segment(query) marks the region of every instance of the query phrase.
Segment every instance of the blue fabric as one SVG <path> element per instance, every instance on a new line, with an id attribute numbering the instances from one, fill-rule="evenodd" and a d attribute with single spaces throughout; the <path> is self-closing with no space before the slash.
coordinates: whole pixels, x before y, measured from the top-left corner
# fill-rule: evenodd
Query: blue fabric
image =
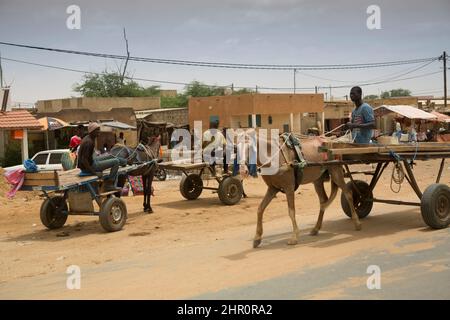
<path id="1" fill-rule="evenodd" d="M 361 106 L 353 110 L 351 118 L 353 123 L 358 124 L 362 124 L 371 122 L 375 121 L 373 109 L 367 103 L 363 103 Z M 372 136 L 372 129 L 356 128 L 352 130 L 352 137 L 355 143 L 359 143 L 366 144 L 370 143 Z"/>
<path id="2" fill-rule="evenodd" d="M 30 159 L 26 159 L 23 164 L 26 172 L 37 172 L 38 170 L 38 168 L 34 161 Z"/>

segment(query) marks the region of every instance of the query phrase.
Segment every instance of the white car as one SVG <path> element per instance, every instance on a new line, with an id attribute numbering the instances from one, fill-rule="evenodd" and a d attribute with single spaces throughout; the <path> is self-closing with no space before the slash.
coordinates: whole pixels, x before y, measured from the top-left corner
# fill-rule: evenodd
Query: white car
<path id="1" fill-rule="evenodd" d="M 41 151 L 35 154 L 31 159 L 37 164 L 38 170 L 43 171 L 63 170 L 62 166 L 61 161 L 62 154 L 71 152 L 69 149 L 57 149 L 51 150 Z M 17 166 L 7 167 L 3 169 L 7 171 L 19 168 L 24 168 L 24 165 L 15 165 Z"/>

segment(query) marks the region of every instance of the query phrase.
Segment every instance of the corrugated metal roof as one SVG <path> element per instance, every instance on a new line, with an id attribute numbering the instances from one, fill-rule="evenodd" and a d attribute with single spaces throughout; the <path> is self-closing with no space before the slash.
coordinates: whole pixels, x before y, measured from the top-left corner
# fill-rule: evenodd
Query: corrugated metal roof
<path id="1" fill-rule="evenodd" d="M 381 113 L 385 113 L 386 111 L 390 111 L 407 118 L 412 119 L 419 119 L 430 120 L 437 119 L 437 116 L 419 109 L 412 106 L 406 105 L 383 105 L 379 107 L 374 109 L 374 112 L 379 114 Z"/>
<path id="2" fill-rule="evenodd" d="M 29 112 L 25 110 L 16 110 L 18 111 L 0 112 L 0 129 L 40 129 L 43 127 L 36 118 Z"/>

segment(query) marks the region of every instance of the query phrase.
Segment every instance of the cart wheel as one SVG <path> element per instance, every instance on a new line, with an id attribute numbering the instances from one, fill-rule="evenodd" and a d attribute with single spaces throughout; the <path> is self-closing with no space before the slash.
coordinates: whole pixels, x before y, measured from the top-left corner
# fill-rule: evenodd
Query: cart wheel
<path id="1" fill-rule="evenodd" d="M 41 206 L 40 213 L 40 218 L 43 225 L 50 229 L 54 229 L 61 228 L 65 223 L 67 219 L 68 215 L 68 207 L 66 202 L 63 196 L 55 196 L 50 198 L 45 199 Z"/>
<path id="2" fill-rule="evenodd" d="M 158 168 L 156 171 L 155 175 L 158 180 L 161 181 L 165 181 L 167 177 L 167 172 L 166 170 L 162 168 Z"/>
<path id="3" fill-rule="evenodd" d="M 106 231 L 111 232 L 118 231 L 122 229 L 126 221 L 127 217 L 127 211 L 125 203 L 121 199 L 114 197 L 109 197 L 103 202 L 100 210 L 99 219 L 101 225 Z"/>
<path id="4" fill-rule="evenodd" d="M 227 205 L 233 205 L 238 203 L 242 197 L 243 193 L 243 188 L 242 184 L 240 180 L 234 177 L 226 177 L 220 182 L 218 190 L 219 200 L 220 198 L 221 202 Z"/>
<path id="5" fill-rule="evenodd" d="M 190 173 L 192 174 L 186 175 L 188 176 L 184 175 L 183 176 L 180 183 L 180 192 L 185 199 L 189 200 L 193 200 L 198 198 L 202 192 L 203 188 L 203 182 L 201 178 L 198 174 Z"/>
<path id="6" fill-rule="evenodd" d="M 367 217 L 370 213 L 372 209 L 373 205 L 373 201 L 369 201 L 368 199 L 373 199 L 373 194 L 369 189 L 369 185 L 364 181 L 358 180 L 354 180 L 355 183 L 362 195 L 362 198 L 355 189 L 353 184 L 351 181 L 346 184 L 347 187 L 351 187 L 352 189 L 353 203 L 356 211 L 360 219 Z M 343 193 L 341 193 L 341 206 L 344 212 L 347 216 L 351 218 L 351 210 L 349 205 Z"/>
<path id="7" fill-rule="evenodd" d="M 440 229 L 445 228 L 449 225 L 450 221 L 450 189 L 447 185 L 441 184 L 433 184 L 426 188 L 421 200 L 421 211 L 422 217 L 426 224 L 432 228 L 436 229 Z"/>

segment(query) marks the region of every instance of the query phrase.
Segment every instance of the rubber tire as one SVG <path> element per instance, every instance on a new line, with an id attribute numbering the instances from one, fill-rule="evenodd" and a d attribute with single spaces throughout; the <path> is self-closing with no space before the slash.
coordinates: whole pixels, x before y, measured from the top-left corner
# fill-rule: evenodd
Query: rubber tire
<path id="1" fill-rule="evenodd" d="M 220 182 L 218 190 L 218 195 L 221 202 L 227 205 L 234 205 L 238 203 L 241 199 L 243 194 L 243 188 L 242 184 L 240 180 L 234 177 L 226 177 Z M 230 195 L 230 187 L 233 191 L 233 195 Z"/>
<path id="2" fill-rule="evenodd" d="M 155 173 L 155 177 L 159 180 L 157 181 L 165 181 L 167 178 L 167 172 L 166 170 L 162 168 L 158 168 Z"/>
<path id="3" fill-rule="evenodd" d="M 434 229 L 440 229 L 448 227 L 450 223 L 450 189 L 447 185 L 443 184 L 433 184 L 428 186 L 423 194 L 421 201 L 421 211 L 422 217 L 425 223 L 429 226 Z M 441 218 L 440 216 L 440 210 L 443 210 Z"/>
<path id="4" fill-rule="evenodd" d="M 361 204 L 359 200 L 359 196 L 353 185 L 351 181 L 346 184 L 347 187 L 351 187 L 353 191 L 352 193 L 353 197 L 354 206 L 359 218 L 362 219 L 368 216 L 372 209 L 373 205 L 373 201 L 366 201 Z M 372 199 L 373 195 L 371 191 L 369 191 L 369 185 L 364 181 L 358 180 L 354 180 L 354 181 L 361 193 L 367 197 Z M 349 205 L 345 197 L 343 192 L 341 192 L 341 206 L 344 212 L 347 216 L 351 218 L 351 210 Z"/>
<path id="5" fill-rule="evenodd" d="M 105 200 L 102 204 L 101 209 L 99 215 L 99 221 L 104 230 L 108 232 L 113 232 L 121 230 L 125 224 L 127 219 L 127 209 L 125 204 L 123 200 L 117 197 L 111 196 Z M 112 216 L 112 210 L 114 206 L 118 206 L 121 211 L 121 216 L 119 220 L 115 222 Z"/>
<path id="6" fill-rule="evenodd" d="M 189 200 L 194 200 L 198 198 L 202 192 L 203 188 L 203 182 L 201 178 L 198 174 L 190 173 L 192 174 L 184 175 L 183 176 L 180 182 L 180 192 L 185 199 Z"/>
<path id="7" fill-rule="evenodd" d="M 49 198 L 45 199 L 42 204 L 40 210 L 40 218 L 43 225 L 49 229 L 57 229 L 63 227 L 67 220 L 68 216 L 68 207 L 66 202 L 63 196 L 56 196 Z M 55 212 L 55 207 L 54 209 L 53 204 L 57 206 L 57 210 L 60 210 L 61 207 L 66 213 L 66 214 L 59 212 Z"/>

